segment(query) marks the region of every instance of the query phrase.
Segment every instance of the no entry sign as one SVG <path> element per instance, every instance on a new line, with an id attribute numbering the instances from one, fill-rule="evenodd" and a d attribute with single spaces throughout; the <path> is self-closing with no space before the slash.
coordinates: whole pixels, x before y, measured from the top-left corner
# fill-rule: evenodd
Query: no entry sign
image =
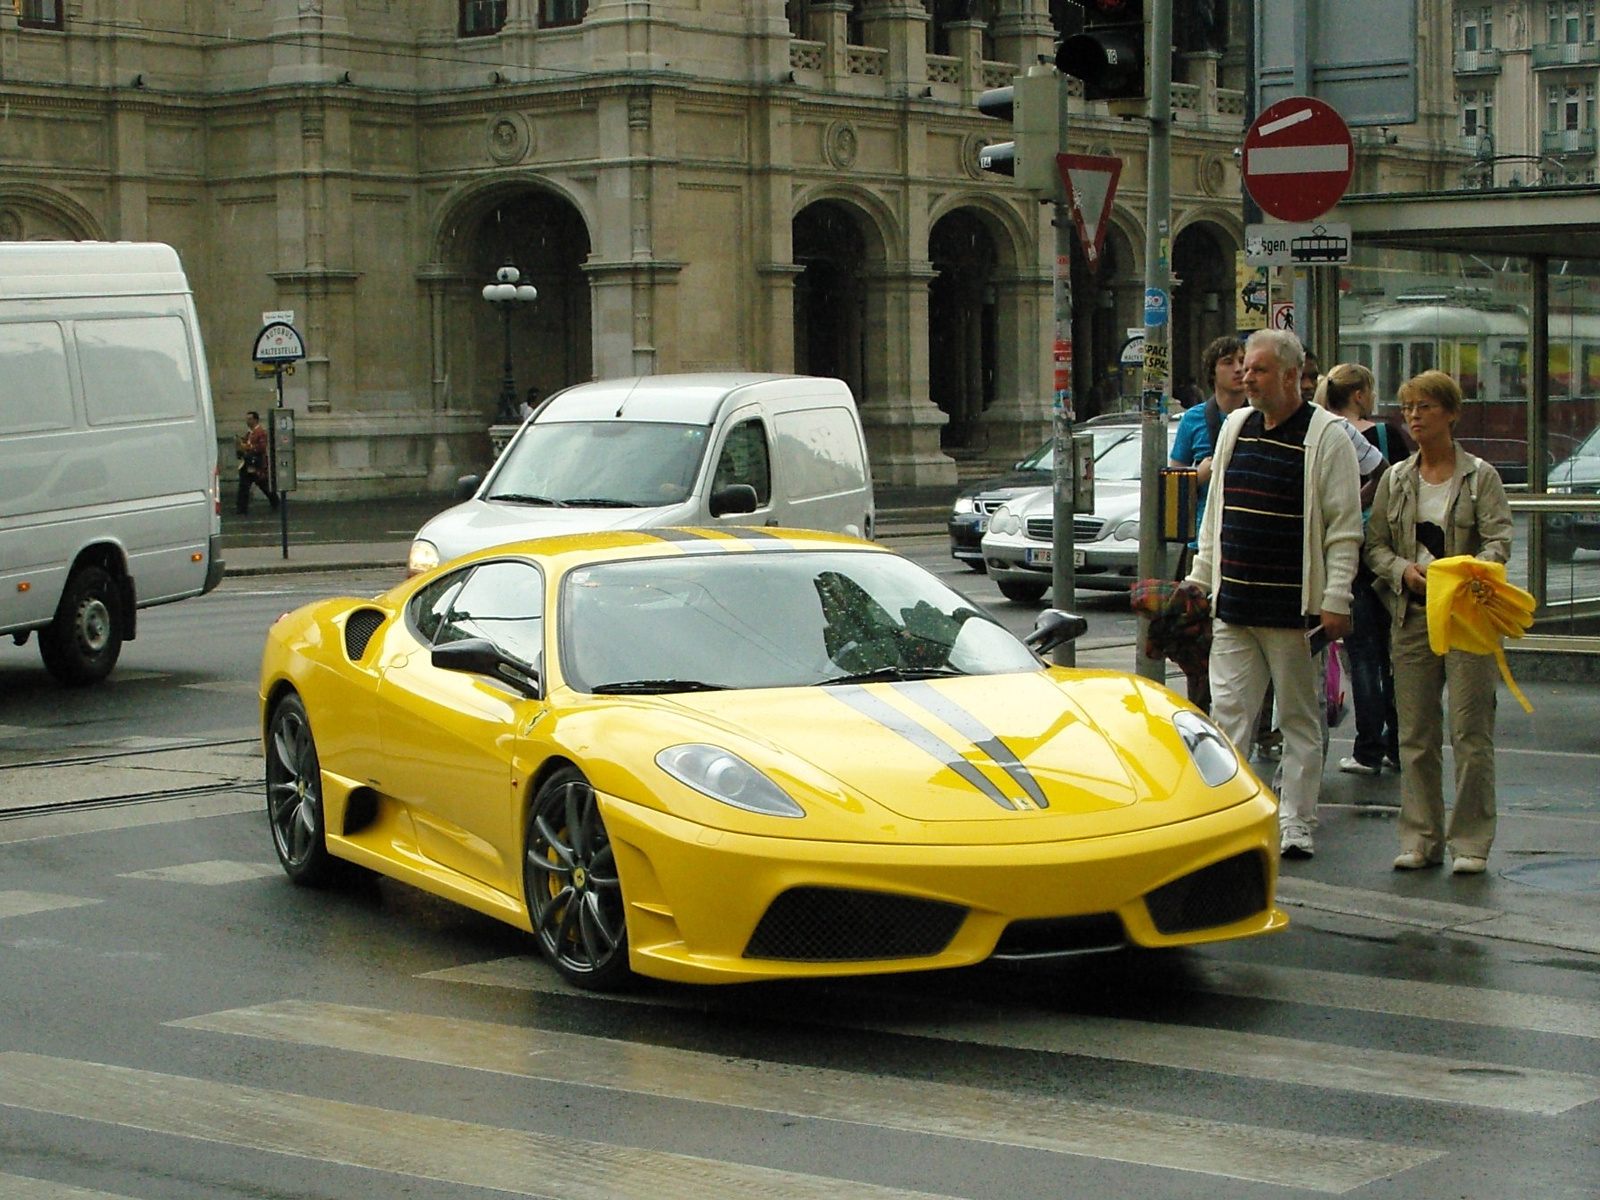
<path id="1" fill-rule="evenodd" d="M 1353 143 L 1343 117 L 1326 103 L 1310 97 L 1292 97 L 1273 104 L 1256 118 L 1243 142 L 1243 180 L 1250 194 L 1264 212 L 1283 221 L 1308 222 L 1330 210 L 1343 196 L 1353 173 Z"/>

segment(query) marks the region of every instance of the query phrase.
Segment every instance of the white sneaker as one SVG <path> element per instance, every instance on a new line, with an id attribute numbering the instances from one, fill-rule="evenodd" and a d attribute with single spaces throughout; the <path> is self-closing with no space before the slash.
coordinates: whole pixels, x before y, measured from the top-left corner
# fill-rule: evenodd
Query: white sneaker
<path id="1" fill-rule="evenodd" d="M 1340 772 L 1362 775 L 1375 776 L 1381 773 L 1381 767 L 1377 765 L 1369 765 L 1353 757 L 1346 757 L 1341 759 L 1338 765 Z"/>
<path id="2" fill-rule="evenodd" d="M 1281 826 L 1280 853 L 1283 858 L 1311 858 L 1314 853 L 1312 837 L 1309 828 L 1301 821 L 1288 821 Z"/>
<path id="3" fill-rule="evenodd" d="M 1453 858 L 1451 870 L 1451 874 L 1476 874 L 1485 872 L 1487 864 L 1486 858 L 1474 856 L 1457 856 Z"/>
<path id="4" fill-rule="evenodd" d="M 1439 865 L 1439 860 L 1427 858 L 1420 850 L 1408 850 L 1403 852 L 1393 860 L 1393 869 L 1403 871 L 1416 870 Z"/>

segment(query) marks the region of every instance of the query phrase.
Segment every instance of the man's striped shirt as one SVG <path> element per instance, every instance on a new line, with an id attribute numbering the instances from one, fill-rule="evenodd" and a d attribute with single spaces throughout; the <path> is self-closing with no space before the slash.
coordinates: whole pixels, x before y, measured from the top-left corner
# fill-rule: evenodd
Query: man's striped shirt
<path id="1" fill-rule="evenodd" d="M 1286 421 L 1268 432 L 1261 412 L 1252 412 L 1246 419 L 1224 473 L 1217 618 L 1231 624 L 1285 628 L 1306 626 L 1303 610 L 1305 439 L 1312 417 L 1311 405 L 1304 404 Z"/>

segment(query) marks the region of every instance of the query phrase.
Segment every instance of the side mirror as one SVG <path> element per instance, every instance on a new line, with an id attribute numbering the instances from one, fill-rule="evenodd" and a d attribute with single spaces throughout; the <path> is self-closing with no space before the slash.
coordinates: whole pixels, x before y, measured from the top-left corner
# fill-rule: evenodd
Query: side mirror
<path id="1" fill-rule="evenodd" d="M 469 474 L 458 478 L 455 488 L 454 498 L 458 500 L 466 500 L 471 499 L 481 484 L 482 476 L 474 474 Z"/>
<path id="2" fill-rule="evenodd" d="M 711 516 L 716 517 L 731 514 L 747 514 L 756 511 L 758 504 L 757 491 L 749 484 L 730 484 L 713 493 L 709 500 L 709 511 Z"/>
<path id="3" fill-rule="evenodd" d="M 486 639 L 474 638 L 444 643 L 434 647 L 431 654 L 431 664 L 438 669 L 489 676 L 507 684 L 529 698 L 538 698 L 542 691 L 538 668 L 505 652 Z"/>
<path id="4" fill-rule="evenodd" d="M 1086 618 L 1053 608 L 1044 610 L 1036 620 L 1034 630 L 1024 638 L 1025 643 L 1042 655 L 1046 655 L 1059 646 L 1077 638 L 1087 632 L 1088 624 Z"/>

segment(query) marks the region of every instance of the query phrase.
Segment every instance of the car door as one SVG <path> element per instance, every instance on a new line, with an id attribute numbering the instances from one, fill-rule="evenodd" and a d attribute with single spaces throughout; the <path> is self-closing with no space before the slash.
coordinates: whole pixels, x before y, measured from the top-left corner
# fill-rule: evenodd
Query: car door
<path id="1" fill-rule="evenodd" d="M 747 484 L 755 490 L 757 501 L 755 512 L 732 513 L 710 520 L 714 525 L 775 525 L 780 523 L 774 508 L 770 441 L 765 423 L 757 410 L 751 409 L 748 416 L 742 414 L 728 425 L 720 446 L 716 447 L 715 467 L 707 498 L 731 484 Z"/>
<path id="2" fill-rule="evenodd" d="M 511 895 L 520 895 L 522 827 L 512 761 L 516 740 L 543 711 L 543 704 L 490 677 L 434 668 L 431 647 L 450 641 L 482 637 L 535 667 L 542 662 L 544 586 L 541 572 L 530 562 L 508 559 L 483 563 L 445 577 L 419 592 L 408 606 L 407 619 L 420 647 L 385 664 L 378 695 L 388 792 L 408 806 L 421 852 L 432 861 Z"/>

